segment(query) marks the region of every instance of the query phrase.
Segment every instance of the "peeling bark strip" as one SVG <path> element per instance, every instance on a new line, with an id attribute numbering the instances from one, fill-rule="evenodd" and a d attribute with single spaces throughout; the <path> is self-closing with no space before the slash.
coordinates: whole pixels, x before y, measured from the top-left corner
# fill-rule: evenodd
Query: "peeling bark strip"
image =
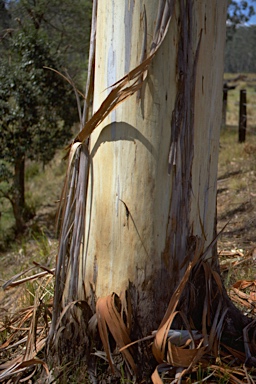
<path id="1" fill-rule="evenodd" d="M 95 67 L 95 54 L 96 40 L 97 12 L 98 0 L 93 0 L 92 18 L 91 27 L 90 44 L 88 64 L 87 74 L 87 78 L 85 94 L 85 99 L 82 118 L 80 124 L 81 122 L 81 128 L 84 126 L 86 121 L 88 121 L 89 115 L 89 107 L 91 102 L 92 102 L 94 87 L 94 80 L 93 82 Z"/>
<path id="2" fill-rule="evenodd" d="M 174 109 L 172 113 L 171 128 L 171 137 L 169 158 L 168 173 L 172 174 L 172 178 L 174 187 L 170 203 L 169 223 L 167 228 L 166 239 L 166 248 L 164 252 L 164 259 L 169 269 L 172 264 L 171 270 L 180 270 L 180 255 L 187 255 L 190 245 L 188 240 L 193 238 L 192 229 L 190 223 L 190 214 L 191 198 L 193 193 L 192 188 L 192 169 L 194 153 L 194 121 L 195 99 L 196 71 L 202 35 L 202 29 L 200 32 L 199 39 L 194 31 L 193 18 L 193 1 L 188 1 L 180 0 L 179 31 L 179 37 L 176 70 L 178 82 L 177 91 Z M 198 38 L 197 47 L 194 55 L 195 38 Z"/>

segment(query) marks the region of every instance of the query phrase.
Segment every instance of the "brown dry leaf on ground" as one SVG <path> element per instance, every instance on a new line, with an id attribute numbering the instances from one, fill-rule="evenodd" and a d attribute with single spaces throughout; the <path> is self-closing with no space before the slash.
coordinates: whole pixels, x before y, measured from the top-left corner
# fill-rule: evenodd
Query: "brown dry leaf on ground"
<path id="1" fill-rule="evenodd" d="M 118 347 L 121 348 L 131 343 L 128 327 L 125 323 L 123 313 L 126 306 L 126 300 L 122 301 L 120 299 L 115 293 L 106 297 L 99 298 L 96 305 L 96 311 L 100 336 L 110 365 L 113 373 L 114 373 L 114 367 L 111 354 L 109 342 L 108 329 L 113 336 L 116 342 Z M 137 368 L 130 352 L 126 347 L 122 352 L 126 361 L 130 366 L 133 372 L 137 372 Z M 125 314 L 125 318 L 129 318 L 131 314 Z"/>
<path id="2" fill-rule="evenodd" d="M 230 290 L 230 296 L 234 302 L 241 306 L 242 305 L 246 311 L 254 315 L 256 312 L 256 280 L 247 281 L 245 280 L 240 280 L 233 284 Z"/>
<path id="3" fill-rule="evenodd" d="M 51 318 L 52 302 L 44 302 L 45 291 L 52 280 L 52 275 L 48 276 L 42 280 L 34 294 L 34 305 L 19 309 L 14 312 L 8 311 L 2 312 L 0 319 L 0 331 L 2 344 L 0 346 L 0 382 L 12 382 L 12 377 L 15 380 L 29 380 L 37 372 L 40 365 L 45 369 L 46 374 L 49 375 L 49 370 L 45 361 L 38 357 L 38 356 L 45 346 L 48 330 L 48 324 Z M 24 296 L 24 291 L 20 290 L 20 295 Z M 9 290 L 14 282 L 8 286 Z M 34 275 L 30 278 L 34 281 Z"/>

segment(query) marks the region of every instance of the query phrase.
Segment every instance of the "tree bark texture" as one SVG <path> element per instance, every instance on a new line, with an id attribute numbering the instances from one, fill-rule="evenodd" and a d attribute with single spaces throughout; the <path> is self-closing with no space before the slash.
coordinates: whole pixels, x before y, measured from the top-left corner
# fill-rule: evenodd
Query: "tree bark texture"
<path id="1" fill-rule="evenodd" d="M 226 10 L 226 2 L 202 0 L 190 1 L 180 0 L 172 3 L 172 17 L 166 37 L 149 67 L 148 78 L 141 91 L 129 98 L 114 110 L 96 129 L 90 139 L 91 161 L 86 212 L 85 241 L 80 251 L 78 283 L 79 299 L 87 299 L 93 308 L 94 299 L 131 288 L 134 311 L 143 334 L 155 329 L 161 320 L 171 295 L 193 255 L 196 239 L 203 240 L 205 249 L 215 236 L 216 189 L 219 134 L 221 123 L 221 109 Z M 131 0 L 107 2 L 100 0 L 98 4 L 95 74 L 94 110 L 98 109 L 113 84 L 135 67 L 150 49 L 155 28 L 159 27 L 157 21 L 157 7 L 165 2 L 153 0 L 144 2 Z M 73 271 L 68 269 L 62 303 L 67 304 L 66 298 Z M 217 256 L 209 253 L 207 257 Z"/>
<path id="2" fill-rule="evenodd" d="M 24 157 L 15 159 L 14 170 L 13 193 L 11 201 L 12 206 L 15 220 L 15 225 L 17 233 L 21 233 L 24 229 L 25 222 L 24 218 L 25 212 L 25 161 Z"/>

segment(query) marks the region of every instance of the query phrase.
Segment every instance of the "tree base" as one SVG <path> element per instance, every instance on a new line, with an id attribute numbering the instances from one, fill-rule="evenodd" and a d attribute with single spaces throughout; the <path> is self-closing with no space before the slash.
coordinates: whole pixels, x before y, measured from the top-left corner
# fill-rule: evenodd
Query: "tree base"
<path id="1" fill-rule="evenodd" d="M 123 377 L 138 382 L 147 382 L 159 361 L 159 357 L 151 347 L 152 341 L 157 339 L 157 335 L 142 335 L 140 321 L 136 314 L 136 305 L 134 301 L 134 287 L 130 284 L 130 290 L 131 308 L 133 308 L 130 327 L 128 323 L 129 314 L 123 315 L 123 305 L 116 294 L 112 300 L 115 314 L 120 313 L 120 329 L 125 326 L 130 329 L 130 339 L 135 342 L 133 346 L 119 352 L 122 341 L 113 330 L 110 321 L 106 317 L 107 344 L 102 335 L 96 328 L 96 316 L 92 316 L 92 311 L 88 304 L 79 302 L 80 316 L 77 315 L 77 308 L 73 307 L 63 316 L 55 337 L 55 346 L 52 350 L 54 365 L 63 367 L 67 364 L 71 366 L 74 372 L 74 365 L 81 373 L 81 366 L 85 366 L 88 377 L 88 382 L 119 382 Z M 172 308 L 168 307 L 167 312 L 168 319 L 172 319 L 168 324 L 169 329 L 184 330 L 187 326 L 189 331 L 196 330 L 202 335 L 202 344 L 205 348 L 205 352 L 200 359 L 195 359 L 195 365 L 192 360 L 190 370 L 199 362 L 210 364 L 214 364 L 217 359 L 222 359 L 226 355 L 232 355 L 237 365 L 244 364 L 251 366 L 256 365 L 253 356 L 256 351 L 254 339 L 254 329 L 252 319 L 245 317 L 229 298 L 221 280 L 219 273 L 211 268 L 208 262 L 198 262 L 187 276 L 185 274 L 183 279 L 174 293 L 172 299 L 176 295 L 177 305 Z M 163 349 L 164 357 L 163 361 L 168 362 L 168 367 L 173 366 L 167 351 L 171 347 L 167 338 Z M 124 351 L 130 351 L 135 367 L 143 367 L 136 370 L 131 369 L 131 360 L 125 355 Z M 244 331 L 247 326 L 250 342 L 248 346 Z M 97 313 L 98 321 L 103 319 L 105 314 Z M 105 347 L 110 348 L 103 353 L 100 337 Z M 109 364 L 105 361 L 106 357 L 110 359 Z M 142 320 L 147 322 L 147 316 Z M 164 326 L 162 323 L 158 331 Z"/>

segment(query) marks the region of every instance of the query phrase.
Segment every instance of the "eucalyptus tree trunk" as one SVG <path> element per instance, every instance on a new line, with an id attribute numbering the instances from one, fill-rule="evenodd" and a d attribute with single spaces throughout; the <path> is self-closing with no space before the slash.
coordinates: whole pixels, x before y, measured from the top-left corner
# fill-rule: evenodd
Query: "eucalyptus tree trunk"
<path id="1" fill-rule="evenodd" d="M 91 153 L 92 169 L 90 175 L 89 194 L 87 210 L 86 245 L 81 256 L 85 267 L 82 279 L 88 299 L 92 288 L 96 298 L 126 290 L 130 284 L 137 293 L 134 308 L 140 321 L 139 325 L 146 333 L 158 326 L 171 295 L 192 256 L 193 245 L 197 236 L 205 241 L 205 248 L 215 237 L 216 190 L 219 135 L 221 120 L 223 68 L 223 54 L 225 35 L 226 3 L 214 1 L 177 1 L 174 6 L 168 32 L 149 69 L 147 80 L 142 90 L 117 107 L 91 135 Z M 149 53 L 156 25 L 158 0 L 145 2 L 133 1 L 113 2 L 99 1 L 97 21 L 94 110 L 98 109 L 109 91 L 109 87 L 138 65 L 145 50 Z"/>
<path id="2" fill-rule="evenodd" d="M 75 218 L 83 221 L 83 234 L 80 238 L 75 230 L 70 244 L 66 241 L 73 227 L 67 225 L 68 233 L 62 236 L 56 274 L 56 282 L 52 337 L 62 310 L 77 300 L 87 302 L 87 314 L 95 312 L 95 302 L 99 299 L 114 293 L 128 292 L 131 299 L 133 322 L 131 339 L 148 334 L 158 328 L 173 293 L 198 249 L 203 253 L 215 238 L 217 169 L 222 102 L 223 60 L 226 19 L 226 1 L 191 0 L 167 1 L 150 0 L 144 1 L 111 1 L 99 0 L 97 12 L 95 75 L 93 110 L 102 110 L 111 96 L 111 86 L 130 73 L 125 79 L 129 81 L 135 67 L 146 62 L 148 66 L 141 73 L 140 80 L 143 85 L 130 92 L 131 96 L 109 113 L 94 130 L 89 127 L 87 132 L 92 132 L 88 150 L 86 145 L 88 136 L 79 134 L 75 144 L 83 141 L 80 152 L 80 167 L 90 165 L 88 173 L 83 176 L 89 182 L 80 192 L 79 198 L 87 205 L 75 213 Z M 217 267 L 217 255 L 212 248 L 204 256 L 212 266 Z M 204 295 L 198 299 L 203 303 Z"/>

